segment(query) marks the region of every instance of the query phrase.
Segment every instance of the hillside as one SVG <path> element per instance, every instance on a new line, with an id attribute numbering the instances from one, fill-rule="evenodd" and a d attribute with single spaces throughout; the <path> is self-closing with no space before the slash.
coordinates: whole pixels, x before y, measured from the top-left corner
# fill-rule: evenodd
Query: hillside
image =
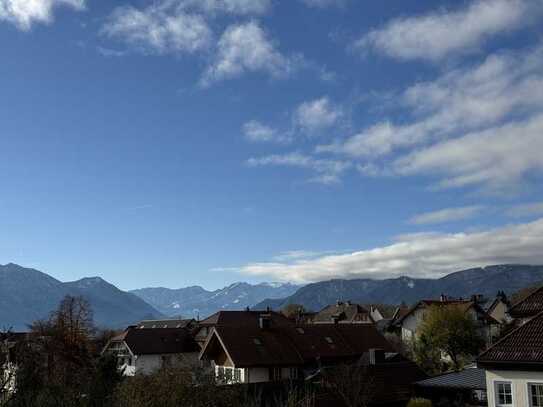
<path id="1" fill-rule="evenodd" d="M 90 303 L 93 309 L 96 324 L 101 327 L 120 328 L 143 319 L 161 317 L 160 313 L 151 306 L 133 294 L 122 291 L 98 277 L 81 279 L 77 281 L 64 283 L 40 271 L 22 267 L 12 263 L 5 265 L 0 265 L 0 329 L 26 330 L 28 325 L 37 319 L 46 318 L 52 310 L 56 308 L 63 297 L 69 295 L 85 297 Z"/>
<path id="2" fill-rule="evenodd" d="M 280 299 L 268 299 L 254 306 L 254 310 L 267 308 L 278 309 L 290 303 L 301 304 L 309 310 L 320 310 L 325 306 L 339 300 L 350 300 L 361 303 L 375 303 L 398 304 L 405 302 L 410 305 L 423 298 L 436 298 L 443 293 L 450 296 L 459 297 L 465 297 L 475 294 L 482 294 L 487 297 L 494 297 L 499 289 L 509 294 L 531 285 L 543 281 L 543 266 L 515 265 L 495 265 L 482 268 L 469 269 L 453 273 L 438 279 L 417 279 L 406 277 L 381 280 L 364 279 L 342 280 L 332 280 L 309 284 L 301 288 L 293 295 Z"/>
<path id="3" fill-rule="evenodd" d="M 158 310 L 168 316 L 199 317 L 204 318 L 219 310 L 240 310 L 254 305 L 267 298 L 283 298 L 294 294 L 301 286 L 291 284 L 269 283 L 262 283 L 254 285 L 242 282 L 238 282 L 218 290 L 208 291 L 198 286 L 177 289 L 159 288 L 146 288 L 130 291 L 152 305 Z"/>

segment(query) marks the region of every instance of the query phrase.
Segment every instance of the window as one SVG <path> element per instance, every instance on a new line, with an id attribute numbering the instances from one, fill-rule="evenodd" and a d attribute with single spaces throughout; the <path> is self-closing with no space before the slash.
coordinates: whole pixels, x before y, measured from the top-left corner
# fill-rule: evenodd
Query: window
<path id="1" fill-rule="evenodd" d="M 233 369 L 227 368 L 225 368 L 224 372 L 224 376 L 225 380 L 227 383 L 231 383 L 232 382 L 233 374 Z"/>
<path id="2" fill-rule="evenodd" d="M 495 385 L 496 403 L 496 407 L 507 407 L 513 405 L 512 398 L 512 387 L 511 382 L 496 382 Z"/>
<path id="3" fill-rule="evenodd" d="M 224 380 L 225 376 L 225 370 L 223 366 L 217 366 L 217 379 L 221 381 Z"/>
<path id="4" fill-rule="evenodd" d="M 276 367 L 272 368 L 270 373 L 272 381 L 281 381 L 282 377 L 282 369 L 279 367 Z"/>
<path id="5" fill-rule="evenodd" d="M 531 402 L 530 407 L 543 407 L 543 384 L 541 383 L 530 383 L 529 385 L 528 383 L 529 390 L 530 404 Z"/>
<path id="6" fill-rule="evenodd" d="M 234 382 L 239 383 L 241 383 L 241 369 L 237 368 L 235 368 L 234 371 Z"/>

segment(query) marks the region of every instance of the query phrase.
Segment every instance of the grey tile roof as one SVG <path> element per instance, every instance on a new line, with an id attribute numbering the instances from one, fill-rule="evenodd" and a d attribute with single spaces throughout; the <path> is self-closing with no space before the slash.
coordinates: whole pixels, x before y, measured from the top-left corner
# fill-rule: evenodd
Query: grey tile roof
<path id="1" fill-rule="evenodd" d="M 485 370 L 477 368 L 467 368 L 458 372 L 448 373 L 441 375 L 417 382 L 416 385 L 422 387 L 450 388 L 481 390 L 486 390 Z"/>

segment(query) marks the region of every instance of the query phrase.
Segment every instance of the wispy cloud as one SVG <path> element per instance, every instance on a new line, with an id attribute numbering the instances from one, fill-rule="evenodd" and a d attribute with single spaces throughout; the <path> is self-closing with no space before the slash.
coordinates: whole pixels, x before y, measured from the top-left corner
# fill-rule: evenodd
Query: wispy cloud
<path id="1" fill-rule="evenodd" d="M 343 7 L 347 5 L 347 3 L 351 0 L 300 0 L 302 3 L 309 7 L 319 8 L 338 7 Z"/>
<path id="2" fill-rule="evenodd" d="M 297 69 L 300 61 L 294 56 L 286 56 L 282 54 L 266 32 L 256 20 L 244 23 L 230 25 L 223 33 L 217 45 L 217 50 L 215 58 L 202 77 L 201 84 L 206 87 L 215 82 L 238 77 L 248 72 L 262 72 L 276 78 L 285 77 Z"/>
<path id="3" fill-rule="evenodd" d="M 480 213 L 486 207 L 479 205 L 469 206 L 453 208 L 447 208 L 435 211 L 419 214 L 409 219 L 409 223 L 419 225 L 443 223 L 462 220 L 471 218 Z"/>
<path id="4" fill-rule="evenodd" d="M 347 161 L 330 160 L 326 159 L 317 159 L 313 157 L 299 153 L 294 152 L 289 154 L 279 155 L 280 154 L 256 158 L 251 158 L 246 162 L 250 167 L 269 166 L 282 166 L 303 168 L 308 169 L 316 174 L 309 179 L 309 181 L 325 184 L 335 184 L 339 182 L 343 173 L 353 165 Z"/>
<path id="5" fill-rule="evenodd" d="M 191 53 L 208 48 L 211 44 L 212 32 L 205 19 L 200 15 L 192 14 L 177 6 L 172 1 L 161 1 L 141 9 L 129 5 L 116 8 L 108 18 L 101 31 L 103 35 L 123 42 L 135 49 L 144 53 L 164 54 L 169 53 Z"/>
<path id="6" fill-rule="evenodd" d="M 506 215 L 517 218 L 524 217 L 538 216 L 543 215 L 543 202 L 535 202 L 513 206 L 506 211 Z"/>
<path id="7" fill-rule="evenodd" d="M 22 31 L 29 31 L 34 23 L 51 23 L 53 20 L 54 9 L 63 6 L 71 8 L 78 11 L 84 10 L 86 4 L 85 0 L 0 0 L 0 21 L 6 21 L 13 24 Z"/>
<path id="8" fill-rule="evenodd" d="M 365 35 L 355 43 L 355 48 L 363 50 L 374 49 L 388 56 L 405 60 L 414 59 L 439 60 L 451 54 L 471 52 L 479 49 L 482 44 L 492 36 L 523 27 L 534 20 L 534 16 L 539 12 L 538 8 L 539 2 L 528 0 L 476 0 L 459 9 L 443 9 L 424 15 L 393 19 L 383 27 L 373 30 Z"/>
<path id="9" fill-rule="evenodd" d="M 297 108 L 294 114 L 294 121 L 303 131 L 311 133 L 329 128 L 338 122 L 343 113 L 340 107 L 332 103 L 332 102 L 327 96 L 304 102 Z"/>
<path id="10" fill-rule="evenodd" d="M 360 278 L 364 277 L 380 279 L 408 275 L 412 277 L 439 277 L 456 270 L 485 265 L 506 263 L 543 264 L 543 218 L 533 222 L 507 226 L 470 233 L 466 232 L 453 234 L 436 233 L 415 235 L 387 246 L 340 255 L 323 256 L 316 259 L 296 261 L 292 263 L 278 261 L 248 264 L 240 268 L 241 272 L 249 275 L 270 277 L 283 281 L 306 282 L 318 281 L 335 278 Z"/>
<path id="11" fill-rule="evenodd" d="M 437 185 L 448 188 L 468 186 L 497 191 L 514 188 L 531 171 L 538 173 L 542 170 L 542 158 L 535 153 L 543 141 L 541 130 L 543 109 L 543 45 L 521 51 L 503 51 L 490 55 L 481 63 L 447 71 L 435 80 L 412 85 L 401 94 L 400 104 L 411 118 L 397 124 L 388 119 L 376 123 L 345 139 L 316 147 L 317 153 L 343 155 L 359 161 L 358 168 L 363 175 L 426 175 L 441 177 Z"/>
<path id="12" fill-rule="evenodd" d="M 243 124 L 242 129 L 245 139 L 251 142 L 270 142 L 283 143 L 287 142 L 291 139 L 287 134 L 260 122 L 256 120 L 252 120 Z"/>

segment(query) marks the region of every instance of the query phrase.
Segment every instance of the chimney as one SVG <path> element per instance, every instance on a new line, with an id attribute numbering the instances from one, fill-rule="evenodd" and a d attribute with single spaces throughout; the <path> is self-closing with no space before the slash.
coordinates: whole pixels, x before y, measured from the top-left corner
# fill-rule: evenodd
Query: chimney
<path id="1" fill-rule="evenodd" d="M 369 359 L 370 365 L 377 365 L 385 362 L 385 353 L 383 349 L 377 349 L 373 348 L 369 350 Z"/>
<path id="2" fill-rule="evenodd" d="M 445 302 L 447 299 L 446 295 L 442 293 L 440 296 L 440 300 L 441 302 Z"/>
<path id="3" fill-rule="evenodd" d="M 259 319 L 259 325 L 260 329 L 265 330 L 269 329 L 271 326 L 271 315 L 269 314 L 260 314 Z"/>

